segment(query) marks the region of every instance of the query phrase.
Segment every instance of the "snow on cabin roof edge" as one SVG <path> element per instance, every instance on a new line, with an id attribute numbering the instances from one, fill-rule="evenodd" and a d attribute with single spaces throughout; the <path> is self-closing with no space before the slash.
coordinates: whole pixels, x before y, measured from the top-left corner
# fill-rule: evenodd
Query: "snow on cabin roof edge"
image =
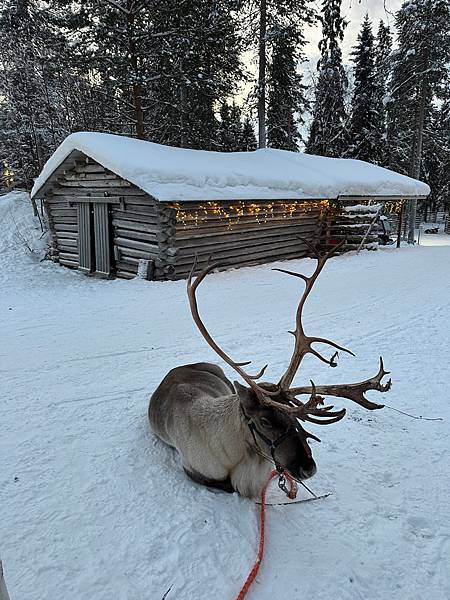
<path id="1" fill-rule="evenodd" d="M 95 160 L 111 171 L 132 183 L 159 201 L 254 200 L 290 199 L 294 200 L 329 199 L 341 196 L 366 197 L 426 197 L 430 192 L 428 185 L 422 182 L 366 162 L 350 159 L 337 159 L 273 149 L 264 149 L 248 152 L 227 153 L 188 149 L 166 146 L 132 138 L 103 133 L 79 132 L 68 136 L 57 149 L 44 166 L 31 191 L 32 198 L 36 196 L 55 171 L 72 152 L 78 151 Z"/>

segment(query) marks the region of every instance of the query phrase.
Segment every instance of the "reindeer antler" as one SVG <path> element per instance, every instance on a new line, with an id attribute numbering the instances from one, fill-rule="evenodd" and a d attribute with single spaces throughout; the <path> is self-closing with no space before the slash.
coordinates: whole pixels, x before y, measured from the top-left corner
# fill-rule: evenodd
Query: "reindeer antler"
<path id="1" fill-rule="evenodd" d="M 310 353 L 332 367 L 336 366 L 336 359 L 339 349 L 354 356 L 353 352 L 330 340 L 305 334 L 302 321 L 304 304 L 327 260 L 343 246 L 343 241 L 324 255 L 320 255 L 308 241 L 304 240 L 318 260 L 313 274 L 309 276 L 283 269 L 273 269 L 297 277 L 304 281 L 305 289 L 300 299 L 296 313 L 296 328 L 292 333 L 295 338 L 294 350 L 288 367 L 277 385 L 266 383 L 257 384 L 256 380 L 263 375 L 267 367 L 267 364 L 255 375 L 250 375 L 242 369 L 251 362 L 235 362 L 219 347 L 207 330 L 199 314 L 196 293 L 198 287 L 210 272 L 222 265 L 217 262 L 206 266 L 194 280 L 193 278 L 197 263 L 196 258 L 188 279 L 187 290 L 192 316 L 203 337 L 218 355 L 242 377 L 254 392 L 261 403 L 296 417 L 301 420 L 319 424 L 331 424 L 340 420 L 347 414 L 345 409 L 333 411 L 334 405 L 323 406 L 324 402 L 322 395 L 330 395 L 349 399 L 369 410 L 379 409 L 385 406 L 369 401 L 364 395 L 365 391 L 374 390 L 385 392 L 391 388 L 391 380 L 382 385 L 382 378 L 390 372 L 385 371 L 381 356 L 379 370 L 376 376 L 361 382 L 335 385 L 317 386 L 311 381 L 311 386 L 291 388 L 292 382 L 305 355 Z M 323 343 L 337 349 L 329 360 L 312 347 L 314 343 Z M 296 396 L 310 394 L 310 397 L 306 403 L 301 402 Z"/>
<path id="2" fill-rule="evenodd" d="M 339 350 L 346 352 L 354 356 L 353 352 L 341 346 L 330 340 L 324 338 L 309 336 L 305 334 L 302 321 L 304 305 L 319 275 L 328 259 L 345 243 L 341 242 L 330 251 L 324 255 L 319 255 L 314 247 L 305 241 L 317 258 L 317 265 L 312 275 L 306 276 L 303 274 L 282 269 L 273 269 L 300 278 L 305 282 L 305 288 L 299 302 L 296 314 L 296 325 L 295 330 L 288 332 L 295 336 L 294 350 L 288 367 L 279 382 L 281 389 L 287 391 L 289 388 L 296 374 L 305 355 L 309 353 L 314 355 L 319 359 L 332 367 L 337 366 L 336 359 Z M 329 360 L 323 356 L 316 350 L 312 346 L 316 343 L 324 343 L 336 349 L 336 351 Z"/>
<path id="3" fill-rule="evenodd" d="M 385 385 L 381 383 L 384 376 L 389 374 L 389 371 L 385 371 L 382 357 L 380 357 L 380 364 L 378 373 L 375 376 L 364 381 L 350 384 L 344 384 L 317 386 L 308 386 L 293 388 L 289 389 L 289 393 L 295 396 L 305 394 L 310 394 L 315 393 L 350 399 L 356 403 L 367 409 L 372 410 L 383 408 L 384 405 L 369 401 L 364 395 L 365 391 L 374 390 L 382 392 L 386 392 L 392 387 L 392 381 L 390 378 Z"/>
<path id="4" fill-rule="evenodd" d="M 208 331 L 199 314 L 196 296 L 196 290 L 208 274 L 222 265 L 218 262 L 207 265 L 195 279 L 193 279 L 194 274 L 197 264 L 197 257 L 196 257 L 187 282 L 187 292 L 192 315 L 195 323 L 206 341 L 218 355 L 242 377 L 254 391 L 260 401 L 263 402 L 267 395 L 272 395 L 273 393 L 262 388 L 255 383 L 264 373 L 268 365 L 266 365 L 255 375 L 248 375 L 241 367 L 248 365 L 252 361 L 242 362 L 236 362 L 223 351 L 214 340 Z"/>

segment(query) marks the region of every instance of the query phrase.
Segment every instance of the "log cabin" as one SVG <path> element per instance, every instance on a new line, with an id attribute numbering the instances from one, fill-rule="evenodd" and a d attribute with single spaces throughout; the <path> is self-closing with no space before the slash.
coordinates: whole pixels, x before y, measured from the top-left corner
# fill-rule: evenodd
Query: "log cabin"
<path id="1" fill-rule="evenodd" d="M 162 280 L 186 278 L 196 255 L 200 266 L 212 257 L 227 266 L 234 267 L 302 257 L 308 254 L 306 240 L 315 244 L 325 237 L 325 243 L 335 243 L 337 238 L 350 235 L 350 248 L 355 247 L 367 229 L 367 216 L 348 214 L 348 205 L 393 202 L 426 197 L 430 191 L 426 184 L 377 166 L 357 160 L 328 158 L 267 148 L 250 152 L 224 153 L 171 147 L 111 134 L 81 132 L 69 135 L 46 163 L 31 192 L 32 198 L 41 201 L 47 217 L 51 236 L 51 257 L 61 265 L 101 277 L 131 279 L 138 275 L 147 279 Z"/>

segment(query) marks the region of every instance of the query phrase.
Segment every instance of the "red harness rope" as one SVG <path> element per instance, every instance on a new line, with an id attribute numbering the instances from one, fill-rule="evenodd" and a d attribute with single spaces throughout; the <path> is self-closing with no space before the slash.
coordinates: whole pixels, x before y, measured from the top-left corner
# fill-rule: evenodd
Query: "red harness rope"
<path id="1" fill-rule="evenodd" d="M 260 531 L 259 546 L 256 560 L 236 600 L 244 600 L 251 586 L 257 575 L 263 558 L 265 538 L 265 501 L 267 488 L 271 480 L 275 477 L 281 475 L 274 469 L 270 474 L 262 489 L 261 494 L 260 523 Z M 290 496 L 294 493 L 295 483 L 291 476 L 287 473 L 283 473 L 289 482 L 291 487 Z"/>

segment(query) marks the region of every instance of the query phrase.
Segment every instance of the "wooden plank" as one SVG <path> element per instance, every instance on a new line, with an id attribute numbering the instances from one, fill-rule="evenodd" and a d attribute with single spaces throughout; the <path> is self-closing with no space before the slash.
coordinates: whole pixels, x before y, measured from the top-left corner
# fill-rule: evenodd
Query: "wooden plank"
<path id="1" fill-rule="evenodd" d="M 102 165 L 98 164 L 87 164 L 85 165 L 77 165 L 73 170 L 77 173 L 100 173 L 107 172 L 107 171 Z"/>
<path id="2" fill-rule="evenodd" d="M 97 188 L 93 189 L 91 194 L 93 198 L 98 197 L 116 197 L 120 196 L 131 197 L 144 196 L 148 197 L 145 193 L 137 188 L 118 188 L 105 187 L 101 188 Z M 53 189 L 52 192 L 55 197 L 61 197 L 70 198 L 78 196 L 85 197 L 89 191 L 89 188 L 83 187 L 62 187 L 58 186 Z"/>
<path id="3" fill-rule="evenodd" d="M 68 208 L 70 209 L 74 208 L 74 205 L 71 206 L 68 201 L 65 200 L 58 197 L 57 200 L 47 200 L 47 202 L 49 206 L 49 210 L 58 209 L 64 209 Z"/>
<path id="4" fill-rule="evenodd" d="M 95 272 L 102 275 L 109 276 L 111 273 L 111 263 L 110 240 L 109 222 L 108 205 L 105 203 L 96 203 L 93 205 L 94 213 L 94 234 L 95 256 Z"/>
<path id="5" fill-rule="evenodd" d="M 127 256 L 123 253 L 120 258 L 120 263 L 128 263 L 128 267 L 133 266 L 137 268 L 138 265 L 141 259 L 133 257 Z"/>
<path id="6" fill-rule="evenodd" d="M 79 265 L 78 260 L 70 260 L 59 258 L 58 262 L 62 265 L 68 267 L 74 268 L 78 268 Z"/>
<path id="7" fill-rule="evenodd" d="M 113 181 L 118 180 L 117 175 L 111 173 L 109 174 L 105 172 L 94 172 L 96 173 L 89 172 L 77 173 L 79 172 L 70 171 L 65 173 L 61 179 L 65 181 Z"/>
<path id="8" fill-rule="evenodd" d="M 117 270 L 116 275 L 118 278 L 130 280 L 135 278 L 137 274 L 122 270 Z"/>
<path id="9" fill-rule="evenodd" d="M 77 232 L 78 230 L 78 225 L 72 224 L 54 224 L 54 228 L 56 232 L 63 231 L 73 232 Z"/>
<path id="10" fill-rule="evenodd" d="M 73 254 L 73 252 L 77 250 L 76 246 L 75 248 L 73 247 L 60 244 L 58 246 L 59 253 L 68 253 Z"/>
<path id="11" fill-rule="evenodd" d="M 75 261 L 78 262 L 79 258 L 79 254 L 75 252 L 60 252 L 59 255 L 60 259 L 67 260 Z"/>
<path id="12" fill-rule="evenodd" d="M 126 214 L 131 213 L 139 215 L 150 215 L 156 217 L 158 216 L 158 212 L 155 206 L 151 203 L 145 204 L 137 204 L 129 202 L 125 200 L 123 210 L 120 206 L 114 209 L 118 212 Z"/>
<path id="13" fill-rule="evenodd" d="M 196 253 L 210 254 L 214 254 L 218 251 L 241 249 L 248 251 L 253 248 L 260 247 L 268 245 L 272 247 L 277 247 L 291 242 L 298 245 L 302 243 L 300 239 L 297 235 L 286 236 L 280 235 L 279 236 L 256 238 L 248 240 L 242 240 L 238 239 L 221 242 L 214 244 L 190 247 L 191 248 L 178 248 L 176 252 L 177 257 L 188 256 L 192 256 Z M 302 237 L 308 239 L 313 239 L 315 231 L 311 230 L 307 232 L 304 230 Z"/>
<path id="14" fill-rule="evenodd" d="M 142 250 L 148 252 L 153 252 L 158 250 L 158 245 L 156 244 L 147 243 L 140 241 L 132 240 L 127 238 L 119 237 L 114 238 L 114 243 L 118 246 L 129 248 L 133 248 L 138 250 Z"/>
<path id="15" fill-rule="evenodd" d="M 79 230 L 78 242 L 79 260 L 79 269 L 85 272 L 92 272 L 94 265 L 93 256 L 92 223 L 92 212 L 89 204 L 78 203 L 77 206 Z"/>
<path id="16" fill-rule="evenodd" d="M 60 239 L 59 237 L 58 242 L 58 249 L 62 251 L 64 245 L 65 248 L 72 248 L 69 251 L 78 253 L 78 240 L 76 239 Z"/>
<path id="17" fill-rule="evenodd" d="M 128 238 L 132 240 L 140 240 L 142 241 L 158 243 L 158 237 L 156 234 L 147 232 L 136 231 L 125 229 L 119 228 L 115 228 L 115 236 L 119 238 Z"/>
<path id="18" fill-rule="evenodd" d="M 78 233 L 76 232 L 57 231 L 56 233 L 55 231 L 55 235 L 58 240 L 61 239 L 72 239 L 77 240 L 78 236 Z"/>
<path id="19" fill-rule="evenodd" d="M 162 205 L 157 201 L 156 201 L 150 196 L 144 192 L 139 195 L 131 195 L 126 199 L 126 203 L 132 203 L 133 205 L 154 206 L 158 211 L 162 209 Z M 167 212 L 175 217 L 175 211 L 167 210 Z M 143 191 L 138 188 L 135 188 L 141 192 Z"/>
<path id="20" fill-rule="evenodd" d="M 77 217 L 77 212 L 76 208 L 72 208 L 66 207 L 68 208 L 60 209 L 55 209 L 51 208 L 50 210 L 52 217 L 63 216 L 68 216 Z"/>
<path id="21" fill-rule="evenodd" d="M 132 187 L 130 183 L 124 180 L 120 179 L 108 180 L 110 179 L 92 180 L 88 181 L 81 179 L 74 181 L 67 180 L 63 178 L 58 179 L 58 184 L 62 189 L 71 188 L 83 188 L 85 192 L 85 188 L 98 189 L 110 191 L 112 189 L 117 189 L 122 194 L 122 188 L 130 188 Z"/>
<path id="22" fill-rule="evenodd" d="M 122 257 L 117 263 L 117 269 L 120 270 L 124 270 L 133 273 L 137 273 L 139 262 L 143 259 L 133 259 L 130 257 Z"/>
<path id="23" fill-rule="evenodd" d="M 151 233 L 155 234 L 160 230 L 157 226 L 151 223 L 145 223 L 134 221 L 116 218 L 116 213 L 117 212 L 113 211 L 113 218 L 112 223 L 114 227 L 126 229 L 134 231 L 138 231 Z"/>
<path id="24" fill-rule="evenodd" d="M 306 252 L 303 253 L 293 252 L 291 253 L 277 254 L 271 255 L 251 256 L 243 256 L 240 260 L 232 259 L 224 259 L 222 262 L 223 267 L 218 270 L 225 270 L 228 268 L 248 266 L 288 260 L 300 258 L 307 256 Z M 188 265 L 180 267 L 175 265 L 175 270 L 173 275 L 173 279 L 183 279 L 187 278 L 190 272 L 192 265 Z M 198 267 L 201 268 L 207 264 L 206 260 L 203 262 L 199 262 Z"/>
<path id="25" fill-rule="evenodd" d="M 243 220 L 239 222 L 228 222 L 212 221 L 196 226 L 184 226 L 181 222 L 177 222 L 177 230 L 180 235 L 191 235 L 196 231 L 200 236 L 204 233 L 219 231 L 223 231 L 227 229 L 231 230 L 265 228 L 272 226 L 276 227 L 297 225 L 306 222 L 313 222 L 317 223 L 319 220 L 319 215 L 307 215 L 309 217 L 303 216 L 290 219 L 276 217 L 264 222 L 260 222 L 253 220 Z"/>
<path id="26" fill-rule="evenodd" d="M 159 229 L 159 219 L 157 216 L 147 215 L 137 215 L 128 211 L 122 211 L 115 207 L 113 209 L 113 219 L 120 219 L 134 222 L 151 224 L 151 225 L 155 226 L 155 230 Z"/>
<path id="27" fill-rule="evenodd" d="M 276 243 L 261 244 L 253 246 L 221 250 L 219 245 L 213 253 L 213 259 L 217 260 L 244 257 L 256 255 L 261 256 L 265 256 L 282 255 L 287 252 L 292 253 L 298 252 L 298 256 L 303 255 L 307 246 L 298 240 L 281 241 Z M 203 251 L 193 252 L 189 255 L 181 256 L 176 256 L 176 264 L 179 265 L 192 263 L 194 256 L 198 256 L 199 261 L 206 261 L 211 255 L 210 251 Z"/>
<path id="28" fill-rule="evenodd" d="M 62 223 L 71 224 L 76 224 L 77 222 L 77 216 L 55 216 L 57 217 L 53 217 L 53 223 L 64 224 Z"/>
<path id="29" fill-rule="evenodd" d="M 174 246 L 182 248 L 189 247 L 199 247 L 208 245 L 225 243 L 226 241 L 241 240 L 244 242 L 247 240 L 253 240 L 267 239 L 282 236 L 290 237 L 294 236 L 298 237 L 316 231 L 317 227 L 317 223 L 305 223 L 299 224 L 294 227 L 277 228 L 241 230 L 237 231 L 218 232 L 199 236 L 184 237 L 180 238 L 177 233 L 174 242 Z"/>
<path id="30" fill-rule="evenodd" d="M 155 250 L 151 252 L 149 251 L 144 251 L 136 249 L 125 247 L 119 246 L 115 246 L 118 248 L 119 256 L 119 262 L 123 256 L 128 256 L 136 258 L 153 259 L 159 256 L 159 250 L 155 245 Z"/>

